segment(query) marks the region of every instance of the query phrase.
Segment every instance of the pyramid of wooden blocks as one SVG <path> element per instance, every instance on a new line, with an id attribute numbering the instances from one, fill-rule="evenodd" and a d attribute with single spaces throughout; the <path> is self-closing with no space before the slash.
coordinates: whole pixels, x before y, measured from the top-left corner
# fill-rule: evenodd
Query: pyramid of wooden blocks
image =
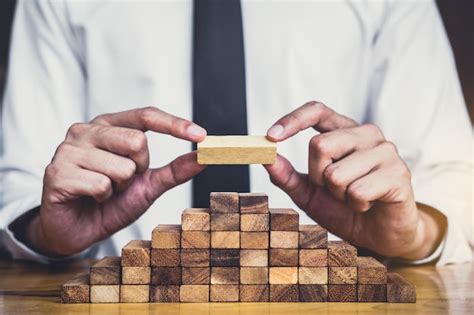
<path id="1" fill-rule="evenodd" d="M 151 240 L 132 240 L 123 248 L 121 257 L 105 257 L 92 266 L 89 274 L 81 274 L 62 285 L 61 300 L 65 303 L 105 303 L 242 302 L 377 302 L 412 303 L 416 301 L 416 287 L 397 274 L 388 273 L 385 266 L 372 257 L 357 257 L 357 248 L 343 241 L 328 241 L 326 230 L 318 225 L 299 225 L 299 214 L 291 209 L 269 209 L 267 195 L 259 193 L 236 193 L 218 192 L 210 195 L 210 208 L 197 208 L 187 209 L 183 212 L 181 225 L 159 225 L 152 231 Z"/>

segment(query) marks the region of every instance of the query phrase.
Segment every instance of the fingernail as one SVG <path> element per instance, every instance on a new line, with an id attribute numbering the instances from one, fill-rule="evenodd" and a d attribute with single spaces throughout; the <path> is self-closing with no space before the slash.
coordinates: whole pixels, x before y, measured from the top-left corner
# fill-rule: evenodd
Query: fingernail
<path id="1" fill-rule="evenodd" d="M 194 137 L 198 137 L 205 136 L 206 134 L 206 130 L 199 126 L 194 124 L 191 124 L 187 129 L 188 134 Z"/>
<path id="2" fill-rule="evenodd" d="M 267 133 L 267 135 L 273 138 L 279 138 L 282 136 L 283 136 L 284 131 L 284 127 L 281 125 L 277 124 L 277 125 L 272 126 Z"/>

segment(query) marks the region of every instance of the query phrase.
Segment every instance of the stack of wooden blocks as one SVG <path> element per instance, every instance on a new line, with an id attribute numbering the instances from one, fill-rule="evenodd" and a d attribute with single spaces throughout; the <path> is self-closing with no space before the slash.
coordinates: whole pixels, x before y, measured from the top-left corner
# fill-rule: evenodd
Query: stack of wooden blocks
<path id="1" fill-rule="evenodd" d="M 210 193 L 210 209 L 187 209 L 182 212 L 182 225 L 159 225 L 153 230 L 151 241 L 133 240 L 123 248 L 121 257 L 105 257 L 90 268 L 90 274 L 80 275 L 62 286 L 61 296 L 64 303 L 80 303 L 215 302 L 407 302 L 416 302 L 415 287 L 397 274 L 387 273 L 385 266 L 371 257 L 358 257 L 356 248 L 344 241 L 327 241 L 327 231 L 318 225 L 299 225 L 299 214 L 291 209 L 268 209 L 268 198 L 265 194 L 251 193 Z"/>

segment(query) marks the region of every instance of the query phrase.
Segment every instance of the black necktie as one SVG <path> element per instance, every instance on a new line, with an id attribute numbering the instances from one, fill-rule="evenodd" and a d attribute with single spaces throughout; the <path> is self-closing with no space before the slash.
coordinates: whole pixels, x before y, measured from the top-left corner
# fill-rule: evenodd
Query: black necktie
<path id="1" fill-rule="evenodd" d="M 193 72 L 193 121 L 207 129 L 209 135 L 247 135 L 246 93 L 245 84 L 245 68 L 242 21 L 240 0 L 194 0 Z M 209 194 L 213 191 L 230 191 L 245 192 L 249 191 L 249 166 L 209 166 L 200 174 L 193 179 L 193 207 L 209 207 Z"/>

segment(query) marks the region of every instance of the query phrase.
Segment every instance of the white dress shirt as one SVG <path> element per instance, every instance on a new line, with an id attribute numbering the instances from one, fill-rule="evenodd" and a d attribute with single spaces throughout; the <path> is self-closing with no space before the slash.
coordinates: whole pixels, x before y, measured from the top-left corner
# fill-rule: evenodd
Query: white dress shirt
<path id="1" fill-rule="evenodd" d="M 461 91 L 450 46 L 435 4 L 431 1 L 288 1 L 243 1 L 242 6 L 246 67 L 247 105 L 249 134 L 262 135 L 277 119 L 309 100 L 318 100 L 361 123 L 372 122 L 382 129 L 387 139 L 395 143 L 411 170 L 416 200 L 440 210 L 448 217 L 448 229 L 442 246 L 438 247 L 439 264 L 472 260 L 473 241 L 471 128 Z M 45 262 L 49 259 L 29 249 L 15 238 L 8 225 L 23 213 L 40 205 L 43 173 L 71 123 L 89 121 L 97 115 L 151 105 L 178 116 L 192 119 L 192 1 L 69 1 L 23 0 L 17 4 L 3 112 L 2 132 L 4 140 L 4 151 L 1 161 L 0 240 L 15 258 L 26 258 Z M 149 239 L 153 228 L 160 223 L 179 223 L 181 212 L 191 205 L 191 185 L 186 183 L 166 193 L 136 222 L 81 255 L 117 255 L 124 244 L 133 239 Z M 178 156 L 191 150 L 191 144 L 168 136 L 148 133 L 152 167 L 163 165 Z M 317 132 L 308 130 L 278 145 L 278 152 L 289 159 L 299 171 L 307 172 L 308 141 Z M 296 207 L 286 194 L 271 184 L 264 168 L 251 165 L 251 191 L 267 192 L 272 207 Z M 301 222 L 310 223 L 310 219 L 300 210 Z"/>

